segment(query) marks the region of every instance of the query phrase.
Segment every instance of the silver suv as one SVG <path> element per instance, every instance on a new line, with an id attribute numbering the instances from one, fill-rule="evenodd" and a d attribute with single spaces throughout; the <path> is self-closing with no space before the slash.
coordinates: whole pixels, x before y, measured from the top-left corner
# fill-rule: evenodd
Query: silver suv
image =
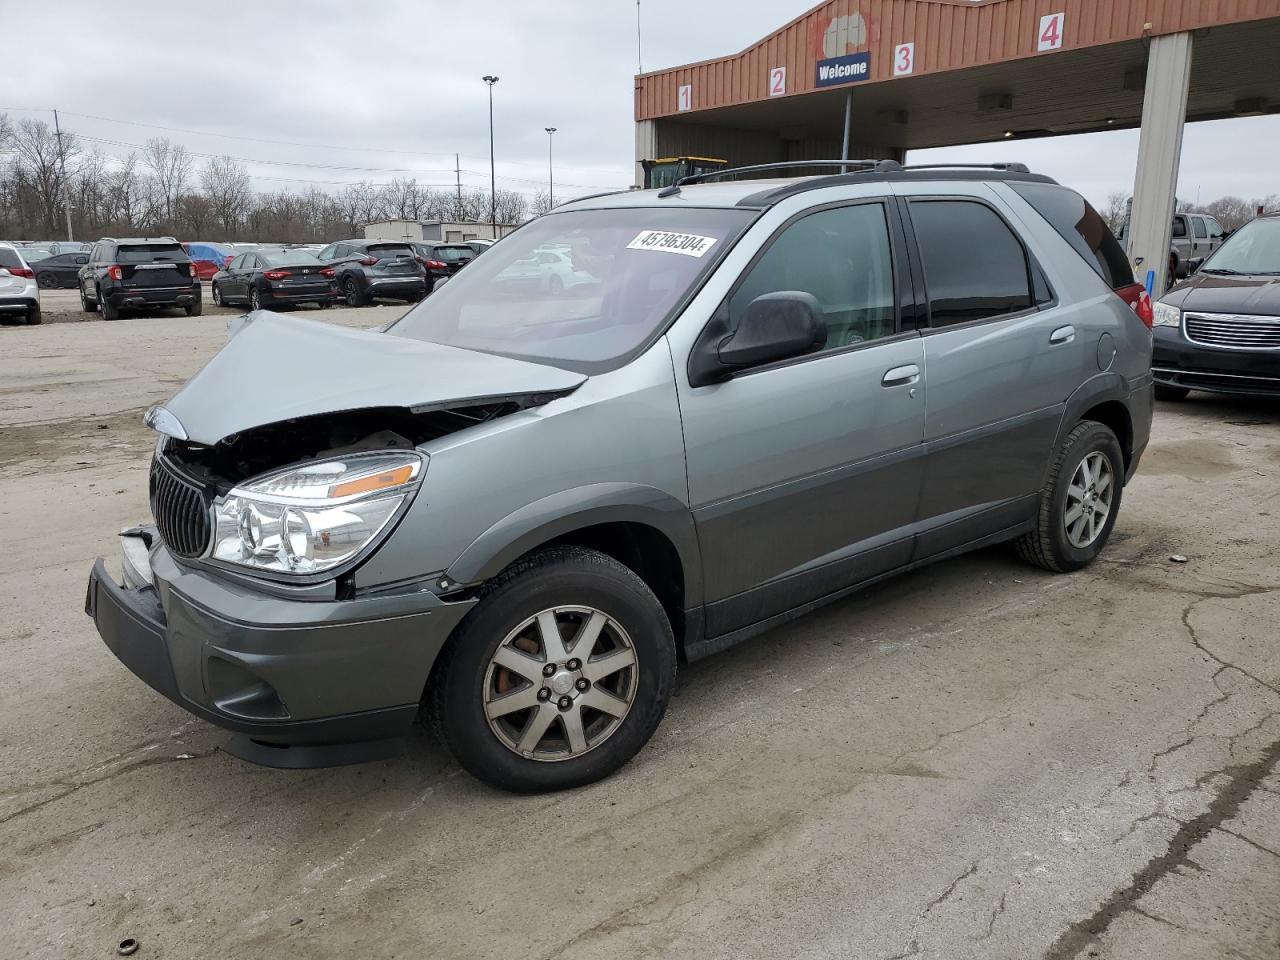
<path id="1" fill-rule="evenodd" d="M 33 268 L 28 263 L 18 248 L 10 244 L 0 244 L 0 320 L 18 319 L 30 324 L 40 324 L 42 319 L 41 315 L 40 292 Z"/>
<path id="2" fill-rule="evenodd" d="M 843 175 L 682 185 L 570 202 L 514 232 L 383 333 L 356 330 L 260 311 L 239 320 L 224 350 L 146 421 L 161 434 L 151 471 L 152 525 L 123 533 L 123 586 L 95 564 L 86 605 L 108 647 L 143 680 L 193 713 L 237 732 L 228 749 L 256 762 L 292 766 L 345 762 L 395 750 L 419 713 L 431 717 L 463 767 L 507 790 L 540 791 L 586 784 L 614 771 L 644 746 L 665 713 L 678 663 L 719 651 L 883 577 L 976 547 L 1010 540 L 1029 562 L 1060 573 L 1088 565 L 1105 546 L 1148 438 L 1152 408 L 1150 304 L 1103 221 L 1079 195 L 1020 168 L 917 170 L 882 161 Z M 543 249 L 562 249 L 589 281 L 555 289 L 529 281 L 521 264 Z"/>

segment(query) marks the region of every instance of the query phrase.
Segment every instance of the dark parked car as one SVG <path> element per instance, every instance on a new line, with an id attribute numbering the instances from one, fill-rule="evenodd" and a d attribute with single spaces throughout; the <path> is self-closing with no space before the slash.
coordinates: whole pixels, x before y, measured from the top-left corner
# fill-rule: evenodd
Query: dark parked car
<path id="1" fill-rule="evenodd" d="M 45 289 L 66 288 L 76 288 L 80 269 L 89 262 L 88 252 L 74 252 L 53 255 L 35 262 L 36 278 L 40 287 Z"/>
<path id="2" fill-rule="evenodd" d="M 228 750 L 280 767 L 334 763 L 400 748 L 422 706 L 466 770 L 510 790 L 578 787 L 617 770 L 654 734 L 672 694 L 677 661 L 708 656 L 891 574 L 1001 541 L 1013 541 L 1026 561 L 1060 574 L 1085 568 L 1104 550 L 1149 437 L 1152 416 L 1150 302 L 1107 226 L 1081 196 L 1025 169 L 914 170 L 886 160 L 856 174 L 621 192 L 567 203 L 525 225 L 384 331 L 360 330 L 262 311 L 236 324 L 225 348 L 146 421 L 160 434 L 149 477 L 154 523 L 120 535 L 122 585 L 97 561 L 85 604 L 107 646 L 146 683 L 187 710 L 238 733 Z M 564 250 L 595 284 L 525 291 L 499 281 L 543 250 Z"/>
<path id="3" fill-rule="evenodd" d="M 441 266 L 431 268 L 437 279 L 451 277 L 472 261 L 476 255 L 474 250 L 468 243 L 452 243 L 422 244 L 428 252 L 425 258 Z"/>
<path id="4" fill-rule="evenodd" d="M 94 244 L 87 264 L 81 268 L 78 282 L 82 311 L 88 312 L 98 311 L 104 320 L 116 320 L 124 310 L 150 310 L 174 307 L 182 307 L 190 317 L 202 314 L 201 285 L 187 254 L 174 238 L 163 238 L 101 239 Z"/>
<path id="5" fill-rule="evenodd" d="M 1177 285 L 1155 305 L 1153 368 L 1156 398 L 1163 400 L 1183 400 L 1192 389 L 1229 394 L 1280 396 L 1280 214 L 1258 218 L 1234 233 L 1191 278 Z"/>
<path id="6" fill-rule="evenodd" d="M 275 250 L 264 249 L 235 256 L 225 268 L 212 277 L 212 295 L 214 303 L 219 306 L 240 303 L 246 304 L 253 310 L 278 306 L 311 303 L 327 308 L 340 294 L 335 280 L 336 271 L 306 250 Z"/>
<path id="7" fill-rule="evenodd" d="M 367 305 L 376 297 L 397 299 L 412 303 L 418 302 L 430 292 L 433 282 L 411 245 L 403 241 L 354 239 L 335 242 L 322 249 L 317 257 L 334 268 L 337 287 L 348 306 L 355 307 Z"/>

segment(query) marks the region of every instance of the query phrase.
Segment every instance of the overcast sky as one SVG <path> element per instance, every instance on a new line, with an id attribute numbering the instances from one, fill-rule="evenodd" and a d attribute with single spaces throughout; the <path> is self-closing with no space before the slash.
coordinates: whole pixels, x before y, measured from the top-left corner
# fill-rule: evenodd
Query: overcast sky
<path id="1" fill-rule="evenodd" d="M 166 136 L 200 155 L 228 154 L 246 160 L 259 188 L 291 188 L 415 176 L 421 184 L 453 185 L 454 153 L 460 154 L 463 184 L 487 185 L 489 146 L 485 73 L 501 77 L 493 93 L 500 187 L 532 192 L 546 183 L 548 126 L 554 126 L 557 195 L 581 194 L 630 184 L 633 166 L 633 79 L 637 64 L 634 0 L 502 0 L 485 4 L 414 0 L 287 3 L 263 0 L 244 7 L 133 0 L 126 7 L 60 0 L 23 19 L 21 41 L 6 44 L 0 108 L 17 118 L 61 112 L 63 123 L 111 156 L 121 157 L 151 136 Z M 808 0 L 642 0 L 643 67 L 651 70 L 738 52 L 812 6 Z M 1187 129 L 1179 197 L 1206 201 L 1228 193 L 1249 197 L 1280 191 L 1273 153 L 1280 142 L 1280 116 L 1191 125 Z M 1138 139 L 1136 130 L 1083 136 L 917 152 L 912 159 L 1017 159 L 1076 187 L 1100 205 L 1110 191 L 1131 190 Z"/>

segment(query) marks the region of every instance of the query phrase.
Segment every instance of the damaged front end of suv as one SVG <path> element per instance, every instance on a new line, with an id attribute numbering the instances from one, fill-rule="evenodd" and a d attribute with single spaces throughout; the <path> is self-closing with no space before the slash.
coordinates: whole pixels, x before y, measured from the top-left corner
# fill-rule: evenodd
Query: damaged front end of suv
<path id="1" fill-rule="evenodd" d="M 237 321 L 229 344 L 170 401 L 147 412 L 146 422 L 160 434 L 148 478 L 153 524 L 121 533 L 121 583 L 98 561 L 91 574 L 86 605 L 108 647 L 146 683 L 190 711 L 235 732 L 228 751 L 273 766 L 311 766 L 365 759 L 395 748 L 417 713 L 425 676 L 447 635 L 475 603 L 464 591 L 441 588 L 443 568 L 410 570 L 397 582 L 361 580 L 359 569 L 425 497 L 432 442 L 478 430 L 572 392 L 585 377 L 554 368 L 260 312 Z M 286 357 L 303 382 L 290 384 L 282 375 Z"/>

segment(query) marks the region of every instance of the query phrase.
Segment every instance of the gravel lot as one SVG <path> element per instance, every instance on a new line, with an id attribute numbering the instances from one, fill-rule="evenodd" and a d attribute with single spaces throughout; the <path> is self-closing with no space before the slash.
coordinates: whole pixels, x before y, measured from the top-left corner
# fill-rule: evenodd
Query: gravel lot
<path id="1" fill-rule="evenodd" d="M 570 794 L 519 798 L 496 793 L 467 778 L 424 732 L 411 756 L 361 766 L 299 773 L 253 767 L 219 750 L 226 736 L 146 689 L 105 650 L 81 607 L 91 559 L 115 552 L 115 531 L 146 516 L 146 464 L 153 441 L 139 415 L 190 376 L 225 340 L 223 317 L 157 318 L 0 328 L 0 571 L 0 929 L 23 958 L 107 957 L 125 936 L 140 940 L 139 958 L 231 957 L 864 958 L 1271 958 L 1280 955 L 1280 493 L 1280 404 L 1194 399 L 1158 410 L 1154 438 L 1102 563 L 1072 577 L 1047 576 L 994 549 L 904 576 L 683 671 L 674 705 L 652 744 L 612 780 Z M 403 307 L 314 313 L 326 321 L 375 327 Z M 45 294 L 45 318 L 80 317 L 73 291 Z"/>

